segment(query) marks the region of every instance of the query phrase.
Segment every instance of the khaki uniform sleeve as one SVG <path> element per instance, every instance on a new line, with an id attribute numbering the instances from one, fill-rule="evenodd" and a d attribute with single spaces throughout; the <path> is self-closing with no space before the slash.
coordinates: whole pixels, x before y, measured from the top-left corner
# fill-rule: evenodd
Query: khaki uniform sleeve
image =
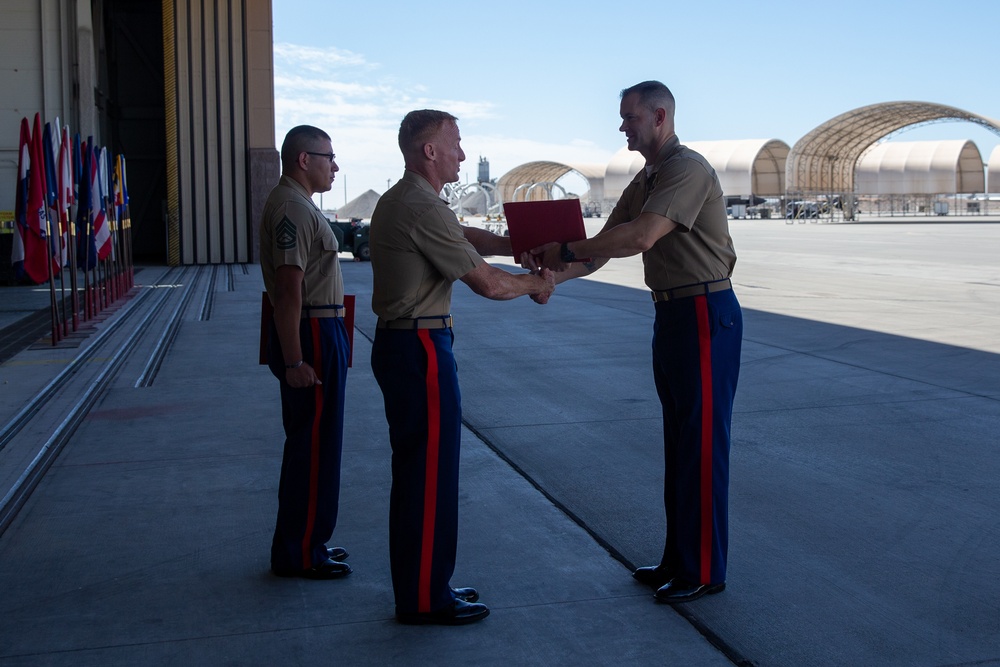
<path id="1" fill-rule="evenodd" d="M 273 265 L 277 268 L 283 266 L 295 266 L 305 271 L 310 250 L 316 231 L 313 212 L 304 206 L 293 201 L 286 203 L 275 215 L 276 221 L 274 225 L 272 247 L 268 251 L 272 253 Z"/>
<path id="2" fill-rule="evenodd" d="M 437 207 L 426 212 L 425 219 L 412 228 L 412 239 L 417 248 L 446 280 L 453 282 L 485 262 L 465 236 L 457 219 L 451 219 Z"/>

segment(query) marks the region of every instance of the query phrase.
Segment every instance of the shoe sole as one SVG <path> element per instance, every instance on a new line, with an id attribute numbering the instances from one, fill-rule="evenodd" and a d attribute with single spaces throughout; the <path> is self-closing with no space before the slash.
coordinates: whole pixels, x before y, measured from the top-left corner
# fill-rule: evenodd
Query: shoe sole
<path id="1" fill-rule="evenodd" d="M 673 578 L 672 576 L 658 577 L 648 577 L 645 575 L 641 575 L 637 576 L 633 571 L 632 577 L 639 583 L 654 589 L 658 589 L 666 584 Z"/>
<path id="2" fill-rule="evenodd" d="M 653 595 L 658 602 L 669 604 L 676 604 L 685 603 L 697 600 L 705 596 L 719 593 L 725 590 L 726 584 L 722 583 L 715 586 L 709 586 L 697 594 L 678 598 L 660 597 Z"/>

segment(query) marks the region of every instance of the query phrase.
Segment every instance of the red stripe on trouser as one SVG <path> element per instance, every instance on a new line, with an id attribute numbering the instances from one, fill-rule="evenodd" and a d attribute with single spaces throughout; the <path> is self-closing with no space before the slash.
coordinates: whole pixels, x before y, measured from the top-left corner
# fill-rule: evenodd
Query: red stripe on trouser
<path id="1" fill-rule="evenodd" d="M 309 490 L 305 532 L 302 541 L 302 559 L 303 569 L 313 568 L 311 546 L 311 540 L 316 518 L 317 506 L 321 433 L 320 429 L 323 409 L 323 385 L 317 384 L 313 386 L 314 394 L 314 415 L 311 429 L 310 448 Z M 323 367 L 319 320 L 310 318 L 309 321 L 312 340 L 313 356 L 311 364 L 320 381 L 326 379 L 321 376 Z"/>
<path id="2" fill-rule="evenodd" d="M 418 612 L 425 613 L 431 611 L 430 604 L 436 509 L 440 436 L 440 390 L 439 386 L 436 349 L 430 335 L 429 330 L 419 330 L 418 334 L 427 356 L 426 388 L 427 396 L 427 420 L 428 426 L 425 477 L 424 510 L 418 589 Z"/>
<path id="3" fill-rule="evenodd" d="M 700 533 L 700 584 L 711 584 L 711 568 L 713 533 L 713 398 L 711 348 L 711 334 L 709 324 L 707 298 L 699 295 L 695 300 L 698 335 L 701 388 L 701 440 L 700 463 L 700 506 L 701 510 Z"/>

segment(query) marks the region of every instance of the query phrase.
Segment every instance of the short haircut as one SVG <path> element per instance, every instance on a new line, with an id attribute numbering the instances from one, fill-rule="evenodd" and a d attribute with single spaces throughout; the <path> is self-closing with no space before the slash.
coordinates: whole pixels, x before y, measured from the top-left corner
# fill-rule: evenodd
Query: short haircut
<path id="1" fill-rule="evenodd" d="M 295 165 L 299 155 L 313 147 L 314 142 L 322 140 L 331 141 L 330 135 L 316 127 L 308 125 L 300 125 L 289 130 L 282 143 L 280 155 L 283 170 Z"/>
<path id="2" fill-rule="evenodd" d="M 651 80 L 642 82 L 622 90 L 620 94 L 620 99 L 624 99 L 627 95 L 635 94 L 639 95 L 640 103 L 645 106 L 651 111 L 657 108 L 664 108 L 671 117 L 675 109 L 675 100 L 673 95 L 669 89 L 665 85 L 658 81 Z"/>
<path id="3" fill-rule="evenodd" d="M 440 130 L 441 126 L 446 122 L 457 122 L 458 118 L 448 112 L 427 109 L 411 111 L 405 116 L 401 123 L 398 136 L 398 142 L 400 149 L 405 157 L 421 151 L 423 145 Z"/>

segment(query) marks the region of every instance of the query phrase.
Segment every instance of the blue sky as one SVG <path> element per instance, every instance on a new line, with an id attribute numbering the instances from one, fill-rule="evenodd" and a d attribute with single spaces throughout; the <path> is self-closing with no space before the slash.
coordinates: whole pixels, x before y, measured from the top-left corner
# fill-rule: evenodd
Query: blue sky
<path id="1" fill-rule="evenodd" d="M 664 81 L 677 97 L 677 132 L 682 141 L 767 138 L 793 144 L 814 127 L 853 108 L 880 102 L 903 100 L 936 102 L 1000 120 L 1000 87 L 997 80 L 998 55 L 992 33 L 1000 18 L 997 0 L 965 0 L 951 13 L 938 2 L 896 2 L 845 0 L 834 3 L 705 1 L 687 2 L 444 2 L 282 0 L 273 3 L 277 143 L 297 123 L 317 124 L 331 133 L 341 172 L 323 207 L 336 208 L 370 188 L 381 193 L 401 176 L 403 165 L 395 140 L 400 119 L 411 108 L 440 108 L 458 115 L 466 155 L 461 181 L 475 180 L 480 155 L 489 159 L 493 178 L 526 161 L 549 160 L 604 163 L 625 144 L 618 129 L 618 91 L 647 78 Z M 895 140 L 971 139 L 987 161 L 1000 137 L 972 123 L 947 122 L 928 125 L 896 135 Z"/>

